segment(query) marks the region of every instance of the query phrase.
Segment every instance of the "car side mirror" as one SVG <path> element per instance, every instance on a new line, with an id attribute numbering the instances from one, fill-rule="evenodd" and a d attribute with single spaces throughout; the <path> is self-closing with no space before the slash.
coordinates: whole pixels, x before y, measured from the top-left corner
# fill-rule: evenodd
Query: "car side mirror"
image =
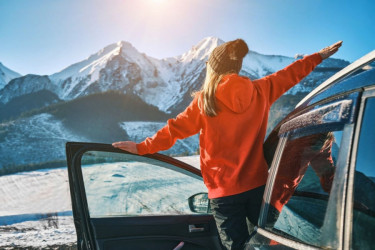
<path id="1" fill-rule="evenodd" d="M 206 193 L 198 193 L 188 198 L 189 207 L 192 212 L 199 213 L 205 213 L 203 214 L 211 213 L 211 210 L 209 204 L 208 194 Z"/>

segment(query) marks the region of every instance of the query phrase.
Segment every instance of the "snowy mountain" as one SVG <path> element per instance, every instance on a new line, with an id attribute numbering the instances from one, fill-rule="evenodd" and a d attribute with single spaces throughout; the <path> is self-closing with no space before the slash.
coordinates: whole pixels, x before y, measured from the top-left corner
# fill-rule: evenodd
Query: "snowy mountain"
<path id="1" fill-rule="evenodd" d="M 0 154 L 6 156 L 0 159 L 0 167 L 18 165 L 38 164 L 48 159 L 56 160 L 64 158 L 64 143 L 68 140 L 79 140 L 109 143 L 116 140 L 143 140 L 146 136 L 150 136 L 170 118 L 183 110 L 191 100 L 191 93 L 199 89 L 205 77 L 205 64 L 211 51 L 224 41 L 208 36 L 184 54 L 174 57 L 162 59 L 153 58 L 141 53 L 128 42 L 119 42 L 106 47 L 86 59 L 49 76 L 28 75 L 12 79 L 0 92 Z M 327 59 L 299 84 L 290 90 L 275 103 L 271 110 L 269 121 L 270 129 L 284 116 L 289 112 L 300 99 L 323 81 L 348 64 L 348 62 L 337 59 Z M 264 55 L 251 50 L 244 60 L 243 67 L 240 73 L 254 79 L 260 78 L 279 70 L 293 62 L 295 58 L 276 55 Z M 179 142 L 167 153 L 172 155 L 191 154 L 198 151 L 198 136 Z M 52 135 L 50 131 L 60 131 L 60 136 Z M 47 152 L 44 157 L 39 158 L 38 152 Z M 55 128 L 47 127 L 55 123 Z"/>
<path id="2" fill-rule="evenodd" d="M 29 168 L 34 169 L 61 165 L 61 162 L 65 160 L 65 142 L 70 141 L 77 141 L 111 143 L 118 140 L 126 140 L 141 141 L 152 135 L 164 125 L 169 116 L 156 108 L 143 102 L 139 97 L 115 92 L 105 92 L 82 97 L 66 102 L 61 102 L 20 116 L 16 119 L 0 123 L 0 152 L 2 156 L 0 160 L 0 175 L 6 173 L 12 173 Z M 169 150 L 162 152 L 171 155 L 192 154 L 198 152 L 198 135 L 177 142 L 176 146 Z"/>
<path id="3" fill-rule="evenodd" d="M 16 165 L 36 164 L 44 162 L 49 162 L 64 159 L 65 157 L 65 150 L 64 145 L 66 141 L 88 141 L 83 135 L 77 135 L 65 127 L 62 122 L 49 113 L 43 113 L 5 123 L 0 123 L 0 142 L 1 140 L 0 147 L 1 156 L 0 163 L 0 170 L 3 168 L 12 168 Z"/>
<path id="4" fill-rule="evenodd" d="M 56 87 L 52 84 L 48 76 L 42 76 L 29 74 L 24 76 L 16 78 L 10 81 L 0 92 L 0 102 L 5 104 L 17 97 L 32 93 L 35 93 L 39 91 L 46 90 L 53 92 L 55 92 Z"/>
<path id="5" fill-rule="evenodd" d="M 13 71 L 6 67 L 0 62 L 0 90 L 4 88 L 9 82 L 10 81 L 13 79 L 22 76 L 18 73 Z"/>
<path id="6" fill-rule="evenodd" d="M 13 98 L 45 89 L 54 92 L 61 100 L 70 100 L 78 97 L 100 92 L 115 90 L 125 93 L 131 93 L 138 96 L 147 103 L 158 107 L 161 111 L 174 114 L 181 111 L 191 101 L 190 94 L 199 89 L 204 79 L 205 73 L 205 64 L 211 51 L 217 46 L 223 43 L 219 38 L 209 37 L 201 41 L 184 54 L 172 58 L 156 59 L 141 53 L 129 43 L 122 41 L 108 46 L 84 60 L 68 67 L 50 76 L 42 76 L 28 75 L 17 79 L 9 83 L 7 87 L 0 91 L 0 101 L 5 104 Z M 253 79 L 259 78 L 279 70 L 296 60 L 290 57 L 271 55 L 263 55 L 252 51 L 245 57 L 241 74 L 246 75 Z M 312 75 L 289 93 L 294 94 L 298 92 L 308 92 L 317 85 L 316 78 L 324 78 L 321 71 L 319 75 Z M 323 75 L 330 74 L 347 65 L 347 61 L 331 59 L 324 62 L 319 68 L 326 71 Z"/>
<path id="7" fill-rule="evenodd" d="M 78 97 L 84 95 L 111 90 L 119 90 L 124 93 L 130 92 L 136 94 L 147 103 L 156 106 L 162 111 L 167 112 L 172 110 L 174 105 L 178 104 L 188 92 L 198 88 L 201 83 L 205 65 L 204 63 L 207 59 L 209 54 L 217 45 L 223 43 L 219 39 L 213 38 L 208 38 L 203 40 L 189 51 L 177 57 L 159 60 L 145 55 L 139 52 L 130 44 L 126 42 L 120 42 L 108 46 L 85 60 L 71 66 L 49 77 L 56 87 L 60 98 L 66 100 L 73 99 Z"/>

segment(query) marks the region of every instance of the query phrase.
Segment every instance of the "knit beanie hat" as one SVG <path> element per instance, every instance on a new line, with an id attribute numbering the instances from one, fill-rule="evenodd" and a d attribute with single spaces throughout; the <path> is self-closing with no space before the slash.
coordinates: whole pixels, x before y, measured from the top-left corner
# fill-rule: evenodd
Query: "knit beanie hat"
<path id="1" fill-rule="evenodd" d="M 224 74 L 230 72 L 230 71 L 239 72 L 242 66 L 243 59 L 249 51 L 247 44 L 241 38 L 236 40 L 227 42 L 215 48 L 209 56 L 208 63 L 213 70 L 218 74 Z"/>

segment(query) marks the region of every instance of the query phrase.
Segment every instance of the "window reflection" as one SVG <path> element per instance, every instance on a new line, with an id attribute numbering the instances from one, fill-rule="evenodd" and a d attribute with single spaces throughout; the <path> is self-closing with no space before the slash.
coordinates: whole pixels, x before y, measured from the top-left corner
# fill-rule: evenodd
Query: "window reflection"
<path id="1" fill-rule="evenodd" d="M 117 153 L 93 151 L 89 151 L 84 154 L 82 158 L 82 171 L 87 201 L 89 209 L 90 217 L 102 217 L 146 215 L 166 215 L 189 214 L 193 213 L 189 207 L 188 198 L 197 193 L 206 192 L 206 188 L 203 183 L 200 177 L 167 163 L 156 160 L 135 155 Z"/>
<path id="2" fill-rule="evenodd" d="M 337 159 L 342 133 L 341 131 L 331 131 L 324 133 L 318 133 L 311 135 L 297 138 L 291 137 L 286 143 L 275 180 L 269 208 L 267 216 L 266 227 L 280 234 L 287 235 L 294 239 L 307 243 L 320 246 L 322 229 L 335 173 Z"/>

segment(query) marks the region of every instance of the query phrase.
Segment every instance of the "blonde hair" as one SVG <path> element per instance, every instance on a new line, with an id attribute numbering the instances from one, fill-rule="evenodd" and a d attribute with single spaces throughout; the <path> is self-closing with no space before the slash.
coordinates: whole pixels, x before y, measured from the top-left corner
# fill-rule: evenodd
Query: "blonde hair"
<path id="1" fill-rule="evenodd" d="M 240 73 L 233 70 L 228 72 L 224 74 L 219 74 L 214 71 L 210 66 L 208 63 L 206 66 L 206 75 L 205 80 L 199 92 L 194 94 L 194 95 L 199 94 L 199 106 L 205 115 L 212 117 L 216 116 L 217 114 L 216 95 L 217 86 L 218 86 L 222 79 L 226 74 L 235 73 Z"/>

